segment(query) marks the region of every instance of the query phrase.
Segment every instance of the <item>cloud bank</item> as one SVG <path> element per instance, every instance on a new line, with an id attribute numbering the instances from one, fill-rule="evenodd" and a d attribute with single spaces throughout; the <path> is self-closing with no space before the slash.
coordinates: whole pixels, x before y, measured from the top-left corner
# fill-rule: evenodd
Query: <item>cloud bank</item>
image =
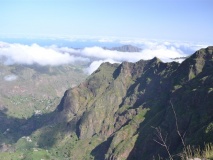
<path id="1" fill-rule="evenodd" d="M 35 63 L 43 66 L 46 65 L 60 65 L 65 64 L 72 63 L 76 61 L 88 61 L 88 59 L 81 57 L 76 57 L 67 53 L 61 53 L 57 51 L 52 49 L 53 48 L 48 48 L 42 47 L 36 44 L 31 45 L 31 46 L 19 44 L 7 44 L 5 43 L 0 45 L 0 56 L 3 60 L 4 58 L 4 63 L 9 65 L 17 63 L 18 64 L 26 64 L 28 65 L 35 64 Z"/>
<path id="2" fill-rule="evenodd" d="M 120 46 L 127 44 L 131 44 L 141 48 L 142 50 L 139 52 L 122 52 L 104 49 L 96 46 L 92 47 L 87 47 L 80 49 L 75 49 L 67 47 L 59 47 L 55 46 L 43 47 L 36 44 L 29 45 L 17 44 L 12 44 L 8 43 L 0 42 L 0 59 L 4 61 L 4 63 L 8 65 L 15 64 L 25 64 L 30 65 L 35 63 L 43 66 L 46 65 L 57 65 L 70 64 L 77 63 L 83 61 L 90 65 L 86 69 L 85 67 L 85 71 L 90 74 L 96 70 L 100 65 L 101 63 L 105 62 L 116 63 L 120 63 L 124 61 L 134 62 L 138 61 L 142 59 L 146 60 L 151 59 L 154 57 L 158 57 L 160 59 L 164 62 L 169 62 L 173 61 L 172 58 L 183 57 L 187 56 L 197 50 L 206 47 L 206 45 L 198 44 L 183 43 L 163 41 L 161 42 L 156 41 L 134 40 L 130 41 L 128 40 L 119 41 Z M 101 43 L 104 41 L 102 39 Z"/>

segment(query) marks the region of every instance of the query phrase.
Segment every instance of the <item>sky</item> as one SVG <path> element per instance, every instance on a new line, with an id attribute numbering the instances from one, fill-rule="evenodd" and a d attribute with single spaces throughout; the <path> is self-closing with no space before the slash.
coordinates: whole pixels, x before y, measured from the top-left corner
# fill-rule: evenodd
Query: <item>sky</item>
<path id="1" fill-rule="evenodd" d="M 104 38 L 108 37 L 129 38 L 139 38 L 152 39 L 171 40 L 213 43 L 213 23 L 212 18 L 213 12 L 212 8 L 213 4 L 213 0 L 1 0 L 0 3 L 0 37 L 7 36 L 15 36 L 55 37 L 99 37 Z"/>
<path id="2" fill-rule="evenodd" d="M 122 63 L 123 61 L 136 62 L 142 59 L 147 60 L 156 57 L 160 58 L 164 62 L 170 62 L 179 57 L 186 57 L 192 54 L 197 50 L 213 44 L 213 23 L 212 18 L 213 12 L 212 8 L 213 4 L 213 0 L 0 0 L 0 62 L 6 65 L 21 64 L 29 65 L 36 64 L 43 66 L 47 65 L 56 66 L 66 64 L 75 64 L 79 62 L 87 63 L 87 67 L 83 70 L 89 74 L 93 73 L 103 62 L 118 63 Z M 101 47 L 116 47 L 130 44 L 143 49 L 139 52 L 121 52 L 104 49 Z M 16 75 L 5 77 L 5 81 L 16 80 Z"/>

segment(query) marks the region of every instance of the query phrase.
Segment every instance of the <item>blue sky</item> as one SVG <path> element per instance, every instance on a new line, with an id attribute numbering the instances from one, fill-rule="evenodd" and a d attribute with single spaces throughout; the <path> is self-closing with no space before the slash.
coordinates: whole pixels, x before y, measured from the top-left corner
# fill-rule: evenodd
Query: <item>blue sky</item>
<path id="1" fill-rule="evenodd" d="M 23 36 L 54 36 L 58 37 L 62 36 L 71 37 L 85 36 L 90 37 L 124 37 L 137 38 L 156 39 L 171 40 L 188 41 L 213 43 L 213 23 L 212 19 L 213 11 L 212 7 L 213 5 L 213 0 L 0 0 L 0 13 L 1 17 L 0 24 L 0 36 L 12 36 L 16 35 Z"/>

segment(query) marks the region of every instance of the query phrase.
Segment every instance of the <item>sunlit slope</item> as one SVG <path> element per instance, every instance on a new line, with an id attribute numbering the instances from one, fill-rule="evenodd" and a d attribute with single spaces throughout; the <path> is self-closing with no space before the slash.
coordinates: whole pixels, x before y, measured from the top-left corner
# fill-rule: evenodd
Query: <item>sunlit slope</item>
<path id="1" fill-rule="evenodd" d="M 6 110 L 7 115 L 10 116 L 22 118 L 26 118 L 31 116 L 34 114 L 41 114 L 49 112 L 54 110 L 58 103 L 61 97 L 66 89 L 75 86 L 85 79 L 86 75 L 82 70 L 82 66 L 78 65 L 71 65 L 51 66 L 29 65 L 4 65 L 2 62 L 0 65 L 0 110 Z"/>

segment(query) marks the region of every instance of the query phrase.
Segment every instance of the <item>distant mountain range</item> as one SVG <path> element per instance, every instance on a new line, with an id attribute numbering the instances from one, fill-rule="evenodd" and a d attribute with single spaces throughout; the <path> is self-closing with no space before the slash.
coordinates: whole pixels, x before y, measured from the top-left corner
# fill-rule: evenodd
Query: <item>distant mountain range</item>
<path id="1" fill-rule="evenodd" d="M 142 49 L 138 47 L 131 45 L 121 45 L 123 46 L 115 47 L 110 47 L 112 48 L 107 47 L 103 47 L 103 49 L 108 50 L 116 51 L 123 52 L 138 52 L 142 51 Z"/>
<path id="2" fill-rule="evenodd" d="M 110 50 L 114 50 L 122 52 L 140 52 L 142 49 L 135 46 L 129 45 L 122 45 L 124 46 L 117 47 L 109 48 Z"/>
<path id="3" fill-rule="evenodd" d="M 211 144 L 213 141 L 213 83 L 213 47 L 206 47 L 208 48 L 198 50 L 192 55 L 184 60 L 181 64 L 176 62 L 164 63 L 159 58 L 154 58 L 150 60 L 141 60 L 135 63 L 125 62 L 118 64 L 103 63 L 98 69 L 83 82 L 77 86 L 66 91 L 57 108 L 52 112 L 40 115 L 35 115 L 28 119 L 7 117 L 5 111 L 1 110 L 0 119 L 2 124 L 8 124 L 0 127 L 0 133 L 1 150 L 13 152 L 12 154 L 5 152 L 0 154 L 11 159 L 16 155 L 17 159 L 32 159 L 36 157 L 47 159 L 93 159 L 97 160 L 134 159 L 148 160 L 155 159 L 168 159 L 171 154 L 174 159 L 186 156 L 185 149 L 190 146 L 198 147 L 202 150 L 206 144 Z M 208 153 L 213 153 L 210 148 Z M 213 158 L 211 154 L 207 158 Z"/>

